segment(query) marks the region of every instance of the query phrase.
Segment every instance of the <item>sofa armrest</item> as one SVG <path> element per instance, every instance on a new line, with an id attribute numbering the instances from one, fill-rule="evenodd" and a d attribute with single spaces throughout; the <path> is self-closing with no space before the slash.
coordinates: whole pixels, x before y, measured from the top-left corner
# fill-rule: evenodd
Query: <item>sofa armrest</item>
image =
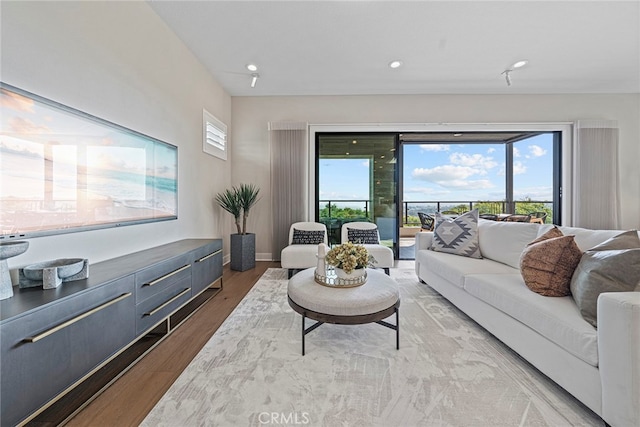
<path id="1" fill-rule="evenodd" d="M 433 232 L 421 231 L 416 234 L 415 239 L 415 270 L 417 275 L 419 275 L 419 261 L 418 252 L 421 250 L 425 250 L 430 248 L 432 244 Z"/>
<path id="2" fill-rule="evenodd" d="M 640 426 L 640 292 L 615 292 L 601 294 L 598 299 L 597 307 L 599 367 L 602 386 L 602 418 L 612 426 Z"/>

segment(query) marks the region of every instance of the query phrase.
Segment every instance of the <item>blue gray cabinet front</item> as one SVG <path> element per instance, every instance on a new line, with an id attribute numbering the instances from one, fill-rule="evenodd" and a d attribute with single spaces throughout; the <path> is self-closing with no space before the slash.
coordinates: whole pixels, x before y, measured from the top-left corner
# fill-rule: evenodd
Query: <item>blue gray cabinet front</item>
<path id="1" fill-rule="evenodd" d="M 148 330 L 184 305 L 204 289 L 202 282 L 211 283 L 222 276 L 222 258 L 209 257 L 215 264 L 206 264 L 196 261 L 222 248 L 220 239 L 188 239 L 91 265 L 89 279 L 63 283 L 59 288 L 48 290 L 33 288 L 17 290 L 13 298 L 0 301 L 0 426 L 11 426 L 22 423 L 62 393 L 68 391 L 94 371 L 131 344 Z M 197 271 L 198 290 L 192 290 L 192 271 Z"/>

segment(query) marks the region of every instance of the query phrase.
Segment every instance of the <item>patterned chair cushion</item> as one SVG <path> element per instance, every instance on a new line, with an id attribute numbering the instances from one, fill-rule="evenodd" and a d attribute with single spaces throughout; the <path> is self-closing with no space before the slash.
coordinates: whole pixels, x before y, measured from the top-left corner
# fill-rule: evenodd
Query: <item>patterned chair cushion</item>
<path id="1" fill-rule="evenodd" d="M 379 244 L 378 232 L 377 228 L 367 229 L 355 229 L 347 227 L 348 237 L 348 241 L 353 243 L 362 244 Z"/>
<path id="2" fill-rule="evenodd" d="M 294 228 L 291 245 L 316 245 L 324 242 L 325 233 L 324 230 L 300 230 Z"/>
<path id="3" fill-rule="evenodd" d="M 478 259 L 482 258 L 479 245 L 478 228 L 478 210 L 474 209 L 453 219 L 442 216 L 438 211 L 436 214 L 436 222 L 431 249 L 435 251 L 444 252 Z"/>

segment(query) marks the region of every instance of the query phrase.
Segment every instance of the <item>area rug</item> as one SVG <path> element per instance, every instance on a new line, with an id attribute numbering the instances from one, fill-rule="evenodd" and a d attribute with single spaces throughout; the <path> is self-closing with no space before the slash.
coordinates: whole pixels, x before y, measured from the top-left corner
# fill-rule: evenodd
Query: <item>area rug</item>
<path id="1" fill-rule="evenodd" d="M 398 282 L 401 295 L 400 318 L 400 350 L 395 349 L 395 332 L 376 324 L 352 326 L 324 324 L 306 336 L 306 356 L 301 355 L 301 316 L 293 311 L 287 303 L 286 269 L 269 269 L 261 278 L 144 420 L 142 426 L 253 426 L 276 425 L 351 426 L 591 426 L 604 425 L 601 419 L 436 293 L 429 286 L 419 283 L 412 269 L 391 269 L 391 275 Z"/>

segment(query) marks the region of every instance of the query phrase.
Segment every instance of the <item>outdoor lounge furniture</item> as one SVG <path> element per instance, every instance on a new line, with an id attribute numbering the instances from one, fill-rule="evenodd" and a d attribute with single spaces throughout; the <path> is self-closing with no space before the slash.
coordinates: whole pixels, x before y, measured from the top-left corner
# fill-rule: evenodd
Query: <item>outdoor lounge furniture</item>
<path id="1" fill-rule="evenodd" d="M 427 231 L 432 231 L 434 230 L 435 222 L 435 218 L 432 216 L 418 211 L 418 215 L 421 222 L 421 229 Z"/>
<path id="2" fill-rule="evenodd" d="M 281 255 L 281 266 L 288 269 L 288 277 L 291 278 L 295 270 L 299 270 L 317 266 L 317 258 L 318 244 L 323 243 L 327 244 L 327 229 L 325 225 L 321 223 L 311 222 L 297 222 L 291 225 L 289 235 L 289 245 L 282 250 Z M 295 243 L 294 235 L 303 237 L 306 231 L 314 232 L 323 231 L 323 237 L 321 241 L 315 241 L 315 243 Z"/>

